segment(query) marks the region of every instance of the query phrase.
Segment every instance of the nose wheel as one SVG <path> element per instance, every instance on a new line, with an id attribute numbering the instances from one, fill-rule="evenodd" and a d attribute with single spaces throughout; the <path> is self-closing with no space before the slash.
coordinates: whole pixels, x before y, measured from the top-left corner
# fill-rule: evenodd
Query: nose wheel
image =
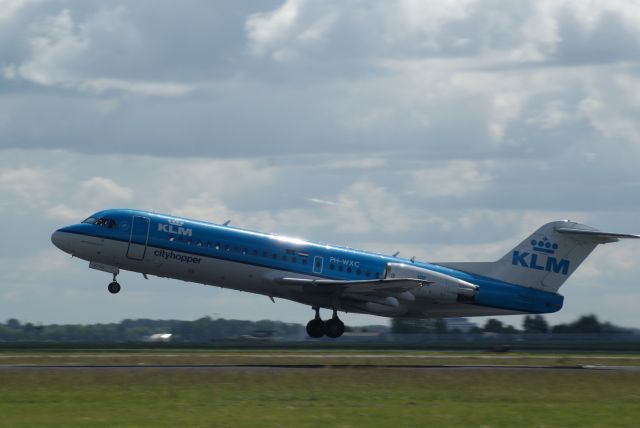
<path id="1" fill-rule="evenodd" d="M 319 307 L 314 307 L 316 314 L 314 319 L 308 322 L 306 329 L 309 336 L 313 338 L 320 338 L 325 335 L 331 338 L 337 338 L 343 335 L 345 328 L 344 323 L 338 318 L 336 309 L 333 310 L 333 317 L 327 321 L 323 321 L 320 317 L 319 312 Z"/>
<path id="2" fill-rule="evenodd" d="M 108 291 L 112 294 L 116 294 L 120 291 L 121 287 L 119 283 L 114 281 L 108 285 Z"/>
<path id="3" fill-rule="evenodd" d="M 116 280 L 116 274 L 113 275 L 113 280 L 108 286 L 108 291 L 112 294 L 116 294 L 121 290 L 121 286 L 120 285 Z"/>

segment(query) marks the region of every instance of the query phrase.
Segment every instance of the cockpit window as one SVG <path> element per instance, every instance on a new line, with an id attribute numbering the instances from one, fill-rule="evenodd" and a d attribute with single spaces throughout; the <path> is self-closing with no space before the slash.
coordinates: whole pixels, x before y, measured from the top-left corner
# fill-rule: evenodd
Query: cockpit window
<path id="1" fill-rule="evenodd" d="M 107 218 L 102 218 L 95 222 L 96 225 L 101 226 L 107 228 L 111 228 L 115 227 L 116 223 L 113 219 Z"/>
<path id="2" fill-rule="evenodd" d="M 112 219 L 108 218 L 100 218 L 90 217 L 86 219 L 81 223 L 92 224 L 93 224 L 97 226 L 108 228 L 114 228 L 116 225 L 116 221 Z"/>

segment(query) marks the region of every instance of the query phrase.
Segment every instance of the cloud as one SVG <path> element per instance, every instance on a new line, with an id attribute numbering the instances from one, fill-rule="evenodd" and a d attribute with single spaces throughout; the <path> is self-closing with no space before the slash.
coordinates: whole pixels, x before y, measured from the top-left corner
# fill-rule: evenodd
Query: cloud
<path id="1" fill-rule="evenodd" d="M 91 206 L 98 204 L 104 204 L 110 202 L 122 201 L 127 202 L 133 200 L 134 192 L 130 188 L 118 184 L 110 178 L 102 177 L 92 177 L 80 184 L 76 194 L 78 199 L 82 200 L 87 204 Z"/>
<path id="2" fill-rule="evenodd" d="M 18 68 L 18 72 L 21 76 L 38 84 L 47 85 L 65 81 L 70 79 L 69 73 L 66 68 L 67 64 L 83 54 L 91 48 L 91 44 L 84 27 L 75 25 L 70 11 L 65 9 L 55 16 L 49 17 L 37 23 L 32 24 L 31 29 L 32 34 L 29 40 L 31 50 L 32 60 Z"/>
<path id="3" fill-rule="evenodd" d="M 269 47 L 280 43 L 287 39 L 287 34 L 295 23 L 298 17 L 301 1 L 294 0 L 285 2 L 282 6 L 271 12 L 254 14 L 247 19 L 246 26 L 249 38 L 252 44 L 251 48 L 256 55 L 264 55 Z M 274 59 L 284 59 L 287 55 L 283 49 L 273 54 Z"/>
<path id="4" fill-rule="evenodd" d="M 129 44 L 135 44 L 137 37 L 135 30 L 125 22 L 127 13 L 123 6 L 112 10 L 99 10 L 86 21 L 79 23 L 74 20 L 72 12 L 68 9 L 63 9 L 56 15 L 47 17 L 30 25 L 27 38 L 29 49 L 29 58 L 20 65 L 12 64 L 3 67 L 4 78 L 11 80 L 21 78 L 33 83 L 44 86 L 55 86 L 92 93 L 99 93 L 112 90 L 118 90 L 143 95 L 176 96 L 183 95 L 193 90 L 193 86 L 185 83 L 127 80 L 102 76 L 99 70 L 87 70 L 82 63 L 84 58 L 94 56 L 93 51 L 105 49 L 100 42 L 105 38 L 119 40 L 119 44 L 110 49 L 124 48 Z"/>
<path id="5" fill-rule="evenodd" d="M 395 156 L 410 153 L 453 160 L 471 156 L 523 157 L 540 155 L 554 147 L 567 147 L 567 136 L 579 134 L 581 142 L 602 138 L 626 145 L 637 139 L 636 120 L 640 106 L 627 95 L 640 82 L 633 64 L 637 32 L 632 24 L 640 16 L 633 7 L 610 7 L 606 2 L 593 2 L 585 12 L 579 2 L 540 2 L 498 7 L 486 0 L 450 2 L 445 5 L 406 1 L 396 4 L 375 1 L 366 7 L 354 3 L 291 1 L 257 5 L 250 2 L 215 7 L 193 0 L 184 8 L 158 7 L 144 1 L 133 4 L 109 3 L 79 7 L 75 2 L 30 5 L 20 10 L 20 25 L 6 29 L 17 42 L 0 48 L 4 52 L 0 125 L 1 147 L 64 148 L 85 153 L 228 157 L 357 153 L 363 150 Z M 632 42 L 620 48 L 625 55 L 601 56 L 587 46 L 608 45 L 619 36 Z M 585 53 L 579 62 L 572 57 L 571 49 Z M 616 19 L 618 36 L 610 29 L 610 19 Z M 38 121 L 37 130 L 28 125 Z"/>
<path id="6" fill-rule="evenodd" d="M 4 21 L 8 21 L 14 18 L 18 14 L 28 5 L 35 2 L 33 0 L 0 0 L 0 24 Z"/>
<path id="7" fill-rule="evenodd" d="M 493 178 L 490 171 L 492 167 L 490 162 L 478 162 L 462 160 L 434 164 L 427 166 L 423 169 L 412 172 L 414 182 L 412 188 L 411 193 L 419 197 L 448 197 L 452 198 L 461 197 L 486 190 L 491 184 Z"/>
<path id="8" fill-rule="evenodd" d="M 91 211 L 96 211 L 111 207 L 127 206 L 134 198 L 134 192 L 131 188 L 120 185 L 111 179 L 104 177 L 94 177 L 83 180 L 78 185 L 76 180 L 66 179 L 65 198 L 53 197 L 43 198 L 40 203 L 46 207 L 45 214 L 50 219 L 75 223 L 91 214 Z"/>
<path id="9" fill-rule="evenodd" d="M 49 193 L 50 187 L 54 178 L 50 174 L 45 168 L 36 168 L 24 166 L 15 168 L 0 168 L 0 191 L 3 196 L 1 205 L 5 205 L 16 198 L 29 209 L 36 208 L 42 206 L 42 202 Z"/>
<path id="10" fill-rule="evenodd" d="M 571 121 L 575 118 L 568 112 L 569 108 L 562 100 L 554 100 L 545 104 L 542 111 L 534 113 L 534 116 L 526 119 L 526 123 L 536 125 L 544 130 L 548 130 L 556 128 Z"/>
<path id="11" fill-rule="evenodd" d="M 84 207 L 80 208 L 80 207 L 75 208 L 68 206 L 64 204 L 56 204 L 48 207 L 45 212 L 47 217 L 53 220 L 57 220 L 66 222 L 71 223 L 77 223 L 80 218 L 87 215 L 86 209 Z"/>

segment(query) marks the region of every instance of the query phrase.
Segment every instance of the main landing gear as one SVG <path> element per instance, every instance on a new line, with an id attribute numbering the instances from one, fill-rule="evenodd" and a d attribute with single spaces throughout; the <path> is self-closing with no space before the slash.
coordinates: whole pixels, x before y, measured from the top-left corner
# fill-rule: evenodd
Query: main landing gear
<path id="1" fill-rule="evenodd" d="M 327 321 L 323 321 L 320 317 L 319 312 L 319 307 L 313 307 L 316 317 L 307 324 L 306 329 L 309 336 L 313 338 L 320 338 L 325 335 L 331 338 L 337 338 L 343 335 L 345 328 L 344 323 L 338 318 L 336 309 L 333 310 L 333 317 Z"/>
<path id="2" fill-rule="evenodd" d="M 108 291 L 112 294 L 116 294 L 120 291 L 121 287 L 119 283 L 116 280 L 117 273 L 113 275 L 113 280 L 108 286 Z"/>

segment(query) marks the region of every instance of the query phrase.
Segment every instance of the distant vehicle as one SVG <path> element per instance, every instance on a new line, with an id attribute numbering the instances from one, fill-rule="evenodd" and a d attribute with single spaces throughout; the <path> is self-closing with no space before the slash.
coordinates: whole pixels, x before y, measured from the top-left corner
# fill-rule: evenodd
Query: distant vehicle
<path id="1" fill-rule="evenodd" d="M 174 336 L 170 333 L 154 333 L 147 337 L 146 340 L 150 342 L 169 342 L 172 340 L 172 336 Z"/>
<path id="2" fill-rule="evenodd" d="M 96 213 L 82 222 L 56 230 L 50 239 L 59 249 L 90 262 L 89 267 L 111 273 L 114 279 L 107 287 L 115 295 L 121 288 L 116 279 L 121 269 L 152 275 L 212 285 L 292 300 L 312 307 L 316 315 L 306 326 L 310 337 L 340 337 L 346 328 L 338 316 L 338 311 L 394 317 L 460 317 L 517 314 L 535 314 L 556 312 L 562 308 L 564 297 L 557 292 L 560 287 L 598 244 L 615 242 L 622 238 L 640 238 L 636 235 L 602 232 L 588 226 L 569 221 L 555 221 L 543 226 L 496 262 L 427 263 L 384 255 L 229 227 L 228 222 L 221 225 L 130 209 L 111 209 Z M 332 309 L 333 317 L 323 322 L 320 316 L 320 308 Z"/>

